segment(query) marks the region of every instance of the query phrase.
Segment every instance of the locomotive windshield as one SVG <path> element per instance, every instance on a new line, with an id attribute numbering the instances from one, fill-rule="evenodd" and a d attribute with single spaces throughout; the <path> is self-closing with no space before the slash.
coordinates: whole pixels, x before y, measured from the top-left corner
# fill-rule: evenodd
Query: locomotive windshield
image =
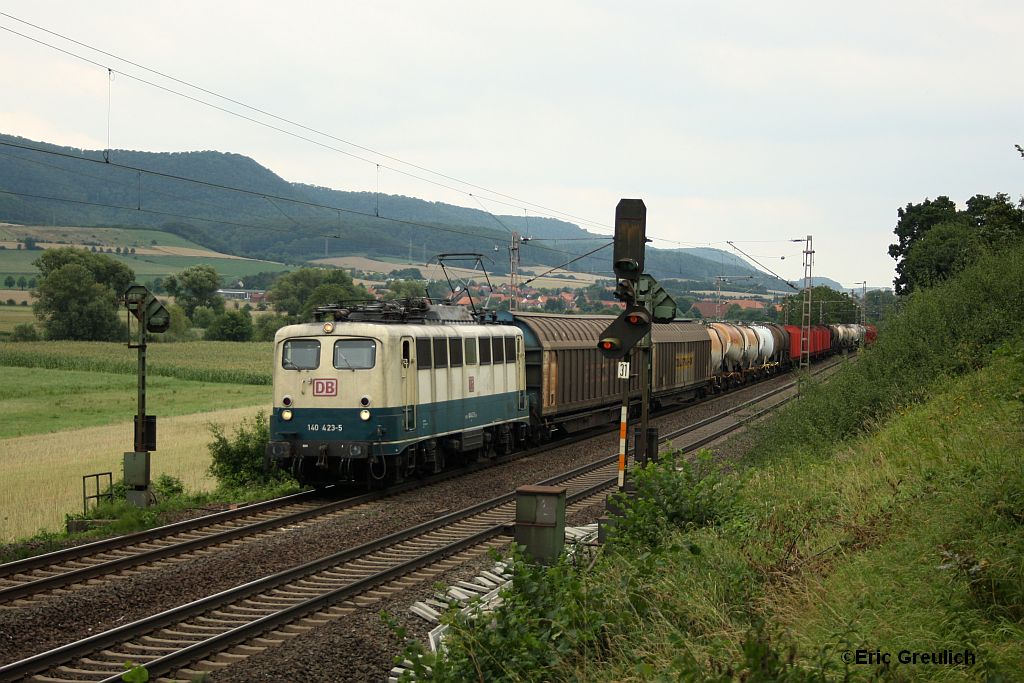
<path id="1" fill-rule="evenodd" d="M 320 342 L 316 340 L 290 339 L 284 342 L 282 361 L 282 368 L 292 370 L 313 370 L 319 368 L 320 354 Z"/>
<path id="2" fill-rule="evenodd" d="M 343 339 L 335 342 L 334 349 L 334 368 L 339 369 L 369 369 L 374 367 L 375 363 L 376 342 L 371 339 Z"/>

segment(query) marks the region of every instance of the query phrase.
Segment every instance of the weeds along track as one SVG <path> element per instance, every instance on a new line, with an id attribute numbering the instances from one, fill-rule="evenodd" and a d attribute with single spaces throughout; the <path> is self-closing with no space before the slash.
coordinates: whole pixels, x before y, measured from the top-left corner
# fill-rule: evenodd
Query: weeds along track
<path id="1" fill-rule="evenodd" d="M 56 590 L 76 588 L 89 582 L 93 586 L 97 580 L 115 580 L 139 571 L 150 571 L 212 549 L 227 549 L 245 543 L 256 543 L 270 536 L 345 514 L 351 514 L 386 497 L 397 497 L 445 480 L 469 474 L 484 468 L 536 455 L 545 451 L 566 446 L 562 441 L 486 461 L 386 489 L 324 502 L 323 494 L 307 492 L 250 505 L 149 530 L 112 538 L 18 561 L 0 565 L 0 606 L 19 607 Z M 705 402 L 712 405 L 731 396 L 725 394 Z M 606 427 L 577 435 L 583 437 L 607 431 Z M 816 373 L 826 371 L 839 363 L 835 362 L 817 369 Z"/>
<path id="2" fill-rule="evenodd" d="M 187 680 L 224 667 L 306 633 L 320 625 L 428 581 L 440 573 L 479 556 L 488 549 L 506 544 L 514 523 L 515 493 L 508 493 L 364 544 L 330 555 L 1 667 L 0 680 L 69 681 L 117 681 L 127 659 L 146 666 L 151 676 Z M 690 451 L 735 430 L 786 401 L 797 392 L 795 381 L 666 436 L 675 450 Z M 569 513 L 593 506 L 616 487 L 617 453 L 538 483 L 566 486 Z"/>

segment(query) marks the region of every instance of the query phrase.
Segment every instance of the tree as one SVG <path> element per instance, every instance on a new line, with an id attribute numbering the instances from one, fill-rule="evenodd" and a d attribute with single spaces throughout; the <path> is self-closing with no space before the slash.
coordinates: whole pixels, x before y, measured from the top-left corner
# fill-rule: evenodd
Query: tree
<path id="1" fill-rule="evenodd" d="M 118 299 L 111 287 L 95 281 L 91 272 L 80 263 L 70 263 L 49 273 L 42 281 L 38 289 L 38 298 L 33 307 L 37 317 L 42 321 L 49 339 L 64 339 L 84 341 L 123 341 L 126 337 L 125 327 L 117 315 Z"/>
<path id="2" fill-rule="evenodd" d="M 60 339 L 102 341 L 123 341 L 126 337 L 125 326 L 118 317 L 119 298 L 134 279 L 134 271 L 111 258 L 72 247 L 45 250 L 34 263 L 41 273 L 37 289 L 37 299 L 33 306 L 36 317 L 41 321 L 49 339 Z"/>
<path id="3" fill-rule="evenodd" d="M 932 286 L 958 272 L 976 258 L 984 247 L 997 248 L 1024 236 L 1024 203 L 1014 205 L 1006 193 L 998 193 L 993 197 L 978 194 L 968 200 L 964 211 L 958 211 L 955 204 L 947 197 L 941 196 L 934 201 L 926 200 L 920 204 L 908 204 L 906 208 L 898 210 L 899 221 L 894 231 L 899 241 L 889 247 L 889 253 L 897 262 L 896 294 L 906 294 L 921 286 Z M 927 240 L 929 245 L 921 246 Z"/>
<path id="4" fill-rule="evenodd" d="M 15 287 L 16 281 L 14 277 L 9 275 L 5 278 L 4 283 L 5 287 L 10 288 Z"/>
<path id="5" fill-rule="evenodd" d="M 888 252 L 890 256 L 898 261 L 896 269 L 897 277 L 894 282 L 897 294 L 903 294 L 909 291 L 906 277 L 903 273 L 902 262 L 914 243 L 935 226 L 941 223 L 959 220 L 955 203 L 946 196 L 939 196 L 934 201 L 927 199 L 919 204 L 908 203 L 906 207 L 897 210 L 898 221 L 894 231 L 898 243 L 890 245 Z"/>
<path id="6" fill-rule="evenodd" d="M 344 300 L 365 300 L 370 297 L 362 286 L 356 286 L 347 272 L 339 269 L 300 268 L 279 278 L 274 284 L 269 292 L 269 297 L 276 311 L 292 316 L 300 315 L 314 290 L 321 285 L 331 284 L 340 286 L 342 290 L 336 290 L 339 296 L 332 301 L 319 303 L 337 303 Z"/>
<path id="7" fill-rule="evenodd" d="M 257 317 L 254 322 L 253 341 L 273 341 L 276 333 L 279 328 L 288 324 L 288 317 L 277 314 L 269 314 Z"/>
<path id="8" fill-rule="evenodd" d="M 197 306 L 193 311 L 191 318 L 194 325 L 200 328 L 206 328 L 211 325 L 216 315 L 211 308 L 204 306 Z"/>
<path id="9" fill-rule="evenodd" d="M 28 282 L 26 276 L 20 276 L 17 281 L 17 285 L 19 289 L 24 290 L 26 287 Z"/>
<path id="10" fill-rule="evenodd" d="M 908 291 L 934 286 L 954 275 L 970 263 L 978 256 L 981 244 L 981 240 L 977 232 L 961 221 L 952 221 L 937 225 L 912 245 L 901 264 L 903 277 Z"/>
<path id="11" fill-rule="evenodd" d="M 318 307 L 333 304 L 352 299 L 351 293 L 351 289 L 339 284 L 332 283 L 328 283 L 317 286 L 308 296 L 299 316 L 301 320 L 311 319 L 314 310 Z"/>
<path id="12" fill-rule="evenodd" d="M 812 288 L 811 324 L 833 324 L 859 322 L 859 305 L 850 295 L 844 292 L 839 292 L 826 286 L 816 286 Z M 777 318 L 783 324 L 801 325 L 802 319 L 803 291 L 785 298 L 782 302 L 783 309 Z"/>
<path id="13" fill-rule="evenodd" d="M 426 297 L 426 283 L 421 281 L 411 280 L 394 280 L 388 284 L 388 290 L 384 297 L 385 300 L 405 299 L 419 297 Z"/>
<path id="14" fill-rule="evenodd" d="M 248 311 L 227 311 L 217 316 L 207 328 L 204 334 L 204 339 L 216 341 L 251 341 L 253 333 L 253 325 L 251 316 Z"/>
<path id="15" fill-rule="evenodd" d="M 216 271 L 212 266 L 201 264 L 184 269 L 176 275 L 171 275 L 167 277 L 163 284 L 167 292 L 176 299 L 190 317 L 197 306 L 205 306 L 217 312 L 224 311 L 224 299 L 216 293 L 220 286 L 220 279 Z"/>

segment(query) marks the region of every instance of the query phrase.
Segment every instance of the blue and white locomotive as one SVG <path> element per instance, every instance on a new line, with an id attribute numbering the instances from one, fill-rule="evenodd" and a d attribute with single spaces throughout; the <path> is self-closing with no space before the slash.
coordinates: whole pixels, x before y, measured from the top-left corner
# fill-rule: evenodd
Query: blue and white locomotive
<path id="1" fill-rule="evenodd" d="M 274 404 L 267 455 L 272 464 L 290 469 L 302 483 L 323 484 L 345 480 L 396 483 L 417 472 L 439 472 L 449 459 L 467 460 L 510 451 L 526 439 L 528 427 L 523 335 L 515 326 L 479 323 L 464 307 L 414 300 L 368 304 L 353 308 L 325 307 L 317 310 L 314 322 L 282 327 L 275 336 Z"/>

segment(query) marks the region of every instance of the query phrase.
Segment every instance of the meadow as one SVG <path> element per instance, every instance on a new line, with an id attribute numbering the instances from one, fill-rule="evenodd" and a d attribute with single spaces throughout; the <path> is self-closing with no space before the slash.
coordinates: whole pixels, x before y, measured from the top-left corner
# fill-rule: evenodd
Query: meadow
<path id="1" fill-rule="evenodd" d="M 0 439 L 78 429 L 130 420 L 137 411 L 137 377 L 133 374 L 13 367 L 0 367 L 0 411 L 5 417 L 0 423 Z M 260 405 L 269 406 L 272 400 L 270 387 L 263 385 L 200 382 L 162 376 L 147 377 L 147 413 L 159 416 L 158 434 L 164 444 L 162 429 L 164 420 L 169 417 L 246 406 Z M 130 450 L 131 439 L 122 444 L 123 450 Z"/>
<path id="2" fill-rule="evenodd" d="M 23 306 L 17 305 L 13 306 L 2 304 L 0 307 L 0 338 L 12 332 L 15 326 L 24 323 L 30 323 L 34 324 L 36 320 L 30 305 Z M 0 299 L 1 302 L 7 299 Z"/>
<path id="3" fill-rule="evenodd" d="M 289 266 L 274 262 L 241 258 L 212 251 L 173 233 L 150 230 L 137 230 L 125 228 L 67 227 L 24 226 L 0 223 L 0 242 L 6 248 L 0 249 L 0 281 L 8 275 L 32 277 L 38 276 L 38 271 L 33 264 L 42 251 L 17 249 L 17 243 L 29 237 L 46 246 L 100 246 L 113 249 L 120 247 L 124 249 L 135 248 L 147 251 L 161 247 L 186 251 L 188 255 L 141 253 L 132 255 L 106 254 L 131 268 L 139 279 L 151 279 L 177 273 L 190 266 L 201 264 L 212 265 L 222 277 L 236 280 L 261 272 L 273 272 L 289 270 Z"/>
<path id="4" fill-rule="evenodd" d="M 37 342 L 0 344 L 0 407 L 5 417 L 0 426 L 0 461 L 5 483 L 0 489 L 0 544 L 42 531 L 60 531 L 66 515 L 82 511 L 82 476 L 99 472 L 112 472 L 115 480 L 120 478 L 123 453 L 133 448 L 133 419 L 137 405 L 137 353 L 121 343 L 65 342 Z M 152 344 L 148 346 L 147 413 L 158 415 L 158 443 L 152 459 L 152 478 L 165 474 L 180 478 L 190 492 L 212 491 L 216 483 L 207 472 L 209 462 L 210 423 L 222 424 L 229 434 L 241 420 L 271 407 L 271 343 L 189 342 L 170 344 Z"/>
<path id="5" fill-rule="evenodd" d="M 222 277 L 231 278 L 241 278 L 261 272 L 272 272 L 290 270 L 289 266 L 275 262 L 222 257 L 211 251 L 208 256 L 188 255 L 128 255 L 104 254 L 124 264 L 133 270 L 137 278 L 150 279 L 177 273 L 188 267 L 205 263 L 215 268 Z M 19 250 L 7 248 L 0 251 L 0 280 L 8 275 L 31 277 L 38 277 L 39 273 L 33 262 L 42 254 L 41 250 Z"/>
<path id="6" fill-rule="evenodd" d="M 42 531 L 57 532 L 63 529 L 66 514 L 82 513 L 82 476 L 110 471 L 115 481 L 120 478 L 124 452 L 132 449 L 133 427 L 131 420 L 99 426 L 0 439 L 0 458 L 4 475 L 4 484 L 0 489 L 0 543 L 9 543 Z M 243 418 L 251 417 L 267 405 L 259 405 L 170 417 L 160 420 L 158 428 L 158 449 L 152 454 L 151 476 L 154 480 L 163 473 L 179 478 L 190 492 L 211 491 L 217 483 L 208 473 L 210 459 L 207 447 L 211 439 L 208 424 L 213 423 L 224 425 L 229 433 Z"/>
<path id="7" fill-rule="evenodd" d="M 147 372 L 150 377 L 158 376 L 203 382 L 216 382 L 234 384 L 269 385 L 271 381 L 272 342 L 209 342 L 189 342 L 150 344 L 147 349 Z M 128 374 L 137 373 L 137 353 L 122 343 L 110 342 L 87 342 L 43 341 L 28 343 L 8 343 L 0 347 L 0 366 Z"/>

